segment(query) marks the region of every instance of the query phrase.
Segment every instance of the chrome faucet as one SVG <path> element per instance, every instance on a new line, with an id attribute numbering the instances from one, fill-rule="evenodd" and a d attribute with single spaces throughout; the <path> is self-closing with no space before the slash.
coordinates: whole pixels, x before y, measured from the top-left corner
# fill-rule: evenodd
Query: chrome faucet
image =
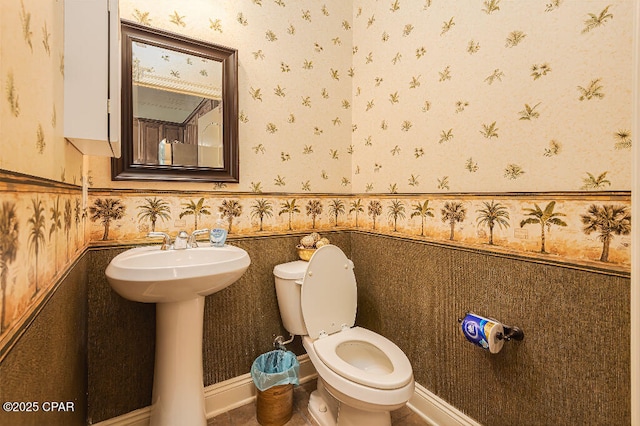
<path id="1" fill-rule="evenodd" d="M 181 250 L 189 248 L 188 243 L 189 236 L 185 230 L 179 232 L 175 239 L 173 246 L 174 251 L 175 250 Z"/>
<path id="2" fill-rule="evenodd" d="M 167 250 L 170 248 L 171 244 L 171 238 L 167 233 L 161 232 L 149 232 L 147 235 L 148 238 L 157 238 L 162 237 L 163 239 L 163 243 L 161 247 L 161 250 Z"/>
<path id="3" fill-rule="evenodd" d="M 199 235 L 207 234 L 210 230 L 205 228 L 206 229 L 195 230 L 189 237 L 187 244 L 189 248 L 193 248 L 198 247 L 197 238 L 198 234 Z"/>
<path id="4" fill-rule="evenodd" d="M 189 236 L 186 231 L 180 231 L 172 244 L 171 241 L 171 237 L 167 233 L 161 232 L 149 232 L 147 235 L 148 238 L 163 238 L 163 243 L 160 250 L 180 250 L 198 247 L 197 236 L 208 233 L 209 229 L 201 229 L 195 231 Z"/>

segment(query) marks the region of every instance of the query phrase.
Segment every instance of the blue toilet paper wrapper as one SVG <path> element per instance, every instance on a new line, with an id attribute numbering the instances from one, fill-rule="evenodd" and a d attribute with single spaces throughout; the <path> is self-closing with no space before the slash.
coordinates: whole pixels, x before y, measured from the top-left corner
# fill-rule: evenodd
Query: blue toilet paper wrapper
<path id="1" fill-rule="evenodd" d="M 498 353 L 502 348 L 504 341 L 502 337 L 504 334 L 504 329 L 501 323 L 470 313 L 463 318 L 461 325 L 462 333 L 468 341 L 492 353 Z"/>

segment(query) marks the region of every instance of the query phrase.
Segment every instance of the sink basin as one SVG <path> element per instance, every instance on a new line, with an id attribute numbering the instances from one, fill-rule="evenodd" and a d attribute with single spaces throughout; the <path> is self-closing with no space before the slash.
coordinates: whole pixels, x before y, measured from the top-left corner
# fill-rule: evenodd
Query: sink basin
<path id="1" fill-rule="evenodd" d="M 147 246 L 130 249 L 114 257 L 106 270 L 108 280 L 113 289 L 124 298 L 134 301 L 152 303 L 181 301 L 209 295 L 225 288 L 237 280 L 246 270 L 251 262 L 246 250 L 226 244 L 223 248 L 209 246 L 180 250 L 160 250 L 160 246 Z"/>
<path id="2" fill-rule="evenodd" d="M 250 264 L 250 258 L 246 250 L 230 245 L 222 247 L 209 246 L 179 250 L 161 250 L 159 246 L 138 247 L 125 251 L 112 259 L 105 272 L 108 281 L 112 288 L 124 298 L 139 302 L 156 303 L 156 322 L 155 365 L 151 412 L 149 424 L 153 426 L 172 426 L 176 425 L 207 426 L 203 379 L 202 348 L 205 297 L 227 287 L 241 277 Z"/>

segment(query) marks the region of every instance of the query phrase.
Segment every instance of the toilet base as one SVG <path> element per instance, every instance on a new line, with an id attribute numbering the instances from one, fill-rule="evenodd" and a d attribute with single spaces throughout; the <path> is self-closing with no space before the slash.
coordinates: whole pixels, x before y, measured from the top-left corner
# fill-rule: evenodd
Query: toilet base
<path id="1" fill-rule="evenodd" d="M 339 408 L 338 419 L 338 426 L 359 426 L 363 425 L 372 426 L 391 426 L 390 412 L 386 411 L 380 411 L 376 412 L 364 411 L 342 403 Z"/>
<path id="2" fill-rule="evenodd" d="M 391 419 L 389 411 L 371 411 L 365 410 L 352 406 L 340 401 L 330 393 L 327 389 L 323 380 L 318 376 L 317 389 L 311 393 L 309 400 L 308 409 L 312 419 L 321 426 L 391 426 Z"/>
<path id="3" fill-rule="evenodd" d="M 308 407 L 309 413 L 315 422 L 320 426 L 336 426 L 335 418 L 332 413 L 323 397 L 319 393 L 318 391 L 313 391 L 310 396 L 309 401 Z"/>

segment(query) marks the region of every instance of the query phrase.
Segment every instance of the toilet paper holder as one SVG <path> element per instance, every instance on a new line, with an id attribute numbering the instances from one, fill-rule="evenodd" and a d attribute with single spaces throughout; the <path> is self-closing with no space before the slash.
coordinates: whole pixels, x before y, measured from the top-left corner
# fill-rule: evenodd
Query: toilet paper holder
<path id="1" fill-rule="evenodd" d="M 491 317 L 486 317 L 489 319 L 497 323 L 502 324 L 504 333 L 499 333 L 496 336 L 497 339 L 507 341 L 515 340 L 518 341 L 522 341 L 524 338 L 524 334 L 523 330 L 516 326 L 510 326 L 503 323 Z M 471 311 L 465 312 L 465 316 L 469 314 L 475 314 Z M 464 317 L 458 319 L 458 323 L 462 323 Z"/>
<path id="2" fill-rule="evenodd" d="M 522 341 L 524 338 L 524 332 L 519 328 L 520 327 L 504 325 L 503 323 L 504 334 L 502 337 L 505 341 L 509 341 L 513 339 L 513 340 Z M 498 338 L 500 338 L 499 335 Z"/>

